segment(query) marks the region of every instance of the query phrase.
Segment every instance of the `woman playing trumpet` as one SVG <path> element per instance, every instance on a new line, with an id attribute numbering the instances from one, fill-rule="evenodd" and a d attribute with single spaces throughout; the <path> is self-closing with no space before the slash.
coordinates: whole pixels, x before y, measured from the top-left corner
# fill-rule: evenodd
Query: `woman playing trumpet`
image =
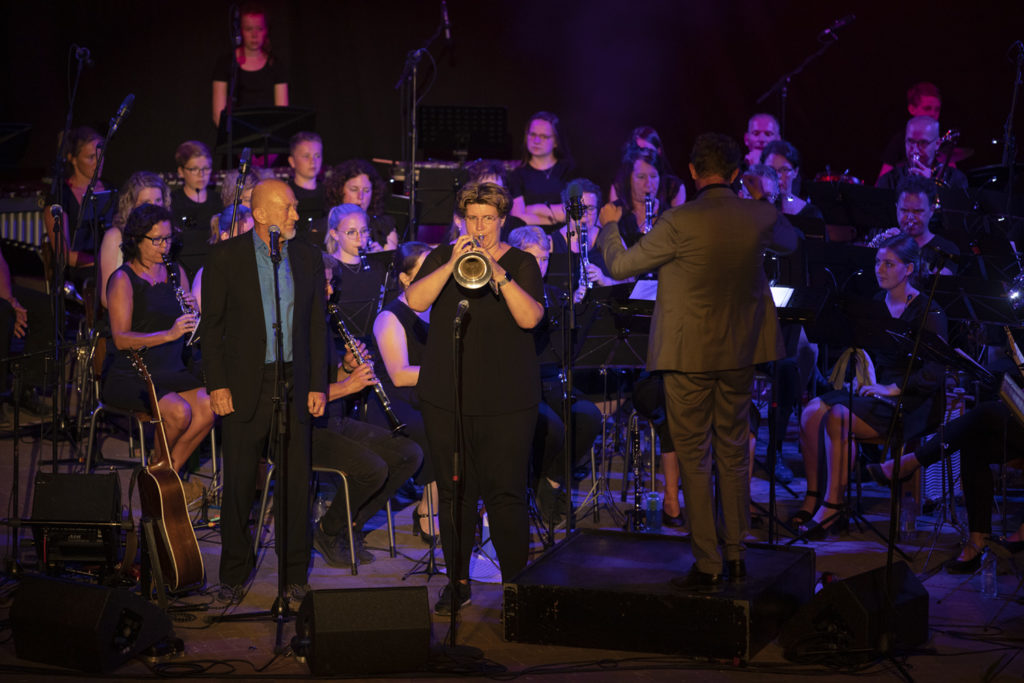
<path id="1" fill-rule="evenodd" d="M 508 579 L 526 565 L 529 545 L 529 527 L 526 494 L 527 466 L 540 398 L 539 368 L 531 330 L 543 319 L 543 285 L 538 264 L 532 256 L 501 241 L 499 233 L 512 204 L 508 191 L 493 183 L 469 183 L 460 191 L 456 207 L 465 220 L 468 235 L 459 236 L 453 245 L 441 245 L 426 257 L 414 282 L 406 291 L 406 301 L 415 312 L 431 308 L 429 333 L 417 384 L 434 470 L 438 483 L 441 538 L 450 581 L 434 608 L 441 615 L 470 602 L 469 563 L 477 517 L 477 501 L 482 498 L 488 512 L 492 537 L 503 576 Z M 459 329 L 462 341 L 461 382 L 461 412 L 464 440 L 454 518 L 452 514 L 456 403 L 452 351 L 455 315 L 462 301 L 468 304 Z M 468 289 L 452 277 L 460 257 L 472 250 L 490 266 L 490 286 Z"/>

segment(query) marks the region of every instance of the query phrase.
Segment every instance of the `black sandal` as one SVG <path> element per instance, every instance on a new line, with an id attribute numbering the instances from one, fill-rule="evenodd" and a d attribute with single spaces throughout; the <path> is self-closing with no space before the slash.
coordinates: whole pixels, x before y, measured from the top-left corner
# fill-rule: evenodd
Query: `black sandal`
<path id="1" fill-rule="evenodd" d="M 800 527 L 799 532 L 806 540 L 815 541 L 825 540 L 831 534 L 839 534 L 846 528 L 848 521 L 845 517 L 841 517 L 838 511 L 842 510 L 845 506 L 841 503 L 831 503 L 824 500 L 822 507 L 835 511 L 824 519 L 823 522 L 827 522 L 827 526 L 812 519 Z"/>
<path id="2" fill-rule="evenodd" d="M 794 528 L 807 523 L 813 518 L 814 511 L 810 512 L 802 509 L 792 515 L 789 520 L 789 525 Z M 816 500 L 821 498 L 820 492 L 812 490 L 807 490 L 805 494 L 806 497 L 814 497 Z M 818 506 L 814 506 L 816 511 Z"/>

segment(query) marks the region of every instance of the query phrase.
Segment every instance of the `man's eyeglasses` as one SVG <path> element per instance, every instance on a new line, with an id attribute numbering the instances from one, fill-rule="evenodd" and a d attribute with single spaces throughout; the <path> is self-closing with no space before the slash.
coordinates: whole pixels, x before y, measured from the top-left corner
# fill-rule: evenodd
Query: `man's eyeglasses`
<path id="1" fill-rule="evenodd" d="M 185 171 L 192 174 L 205 175 L 212 173 L 212 168 L 208 166 L 205 167 L 184 167 Z"/>
<path id="2" fill-rule="evenodd" d="M 145 235 L 144 238 L 149 240 L 153 245 L 158 247 L 166 244 L 170 244 L 174 236 L 164 236 L 152 237 L 148 235 Z"/>
<path id="3" fill-rule="evenodd" d="M 923 147 L 928 145 L 934 142 L 937 138 L 927 139 L 920 139 L 906 138 L 905 140 L 906 144 L 915 146 L 919 147 Z"/>

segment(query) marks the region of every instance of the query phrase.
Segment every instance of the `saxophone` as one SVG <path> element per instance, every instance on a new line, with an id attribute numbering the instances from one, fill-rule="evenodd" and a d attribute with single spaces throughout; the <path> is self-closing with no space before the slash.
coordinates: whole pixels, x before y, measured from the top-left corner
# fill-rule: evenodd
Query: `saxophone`
<path id="1" fill-rule="evenodd" d="M 167 272 L 168 281 L 174 289 L 176 298 L 183 314 L 192 315 L 195 317 L 195 327 L 185 342 L 186 346 L 191 346 L 199 339 L 198 335 L 199 325 L 201 314 L 199 310 L 191 304 L 180 284 L 180 273 L 176 263 L 170 259 L 169 255 L 164 255 L 163 259 Z"/>

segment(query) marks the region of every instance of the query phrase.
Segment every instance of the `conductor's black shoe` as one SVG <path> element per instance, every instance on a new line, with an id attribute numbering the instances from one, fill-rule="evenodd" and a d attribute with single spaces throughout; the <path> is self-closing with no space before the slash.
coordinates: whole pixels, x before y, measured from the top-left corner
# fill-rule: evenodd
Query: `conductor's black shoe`
<path id="1" fill-rule="evenodd" d="M 676 588 L 683 590 L 702 590 L 712 589 L 722 584 L 724 577 L 720 574 L 714 574 L 702 572 L 694 565 L 687 575 L 671 579 L 671 584 Z"/>
<path id="2" fill-rule="evenodd" d="M 464 584 L 456 581 L 445 585 L 438 600 L 434 606 L 434 611 L 437 616 L 450 616 L 452 612 L 452 586 L 455 585 L 455 603 L 456 611 L 471 603 L 471 589 L 468 583 Z"/>
<path id="3" fill-rule="evenodd" d="M 727 580 L 731 582 L 741 582 L 746 580 L 747 574 L 747 570 L 745 560 L 739 559 L 741 560 L 726 560 L 725 571 Z"/>

